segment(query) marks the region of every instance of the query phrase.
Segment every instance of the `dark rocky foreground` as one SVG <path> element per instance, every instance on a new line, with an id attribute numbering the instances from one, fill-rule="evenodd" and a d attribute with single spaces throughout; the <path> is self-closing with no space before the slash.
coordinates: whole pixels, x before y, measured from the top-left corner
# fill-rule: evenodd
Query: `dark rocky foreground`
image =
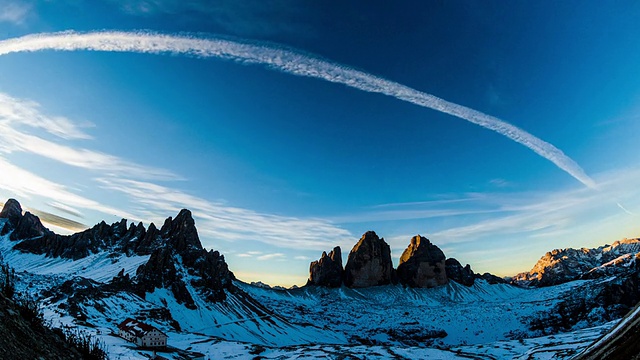
<path id="1" fill-rule="evenodd" d="M 635 308 L 612 329 L 600 339 L 572 359 L 575 360 L 599 360 L 603 359 L 610 360 L 636 360 L 640 359 L 640 303 Z"/>
<path id="2" fill-rule="evenodd" d="M 0 359 L 81 359 L 83 358 L 78 350 L 69 344 L 57 333 L 50 329 L 38 324 L 34 324 L 23 316 L 14 302 L 0 293 Z"/>

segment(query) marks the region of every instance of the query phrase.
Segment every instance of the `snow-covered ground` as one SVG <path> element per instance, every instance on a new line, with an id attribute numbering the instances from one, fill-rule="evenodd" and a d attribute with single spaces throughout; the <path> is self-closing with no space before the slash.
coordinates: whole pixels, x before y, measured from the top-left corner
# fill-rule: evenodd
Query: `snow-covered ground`
<path id="1" fill-rule="evenodd" d="M 19 283 L 17 290 L 43 298 L 45 318 L 54 326 L 79 328 L 101 338 L 112 359 L 146 359 L 151 352 L 138 350 L 126 341 L 113 335 L 119 323 L 128 317 L 144 318 L 169 336 L 169 347 L 203 353 L 210 359 L 259 357 L 270 359 L 301 358 L 336 358 L 350 356 L 357 358 L 408 358 L 450 359 L 463 358 L 492 359 L 534 359 L 567 358 L 597 339 L 611 327 L 613 323 L 570 332 L 541 337 L 528 329 L 528 322 L 540 314 L 551 310 L 565 294 L 583 292 L 594 282 L 605 280 L 576 281 L 557 286 L 534 289 L 525 289 L 503 284 L 491 285 L 480 279 L 470 288 L 453 282 L 435 289 L 414 289 L 393 285 L 363 289 L 307 287 L 283 291 L 254 286 L 239 282 L 234 284 L 243 291 L 228 294 L 227 301 L 214 304 L 205 301 L 192 286 L 187 272 L 182 274 L 198 309 L 192 310 L 177 302 L 170 290 L 158 289 L 143 298 L 125 291 L 85 296 L 79 304 L 84 319 L 71 316 L 67 297 L 52 295 L 48 290 L 72 279 L 79 286 L 93 286 L 85 278 L 101 283 L 109 282 L 121 269 L 130 274 L 149 258 L 142 256 L 117 256 L 101 253 L 76 261 L 56 259 L 13 251 L 8 237 L 0 237 L 0 252 L 5 261 L 16 270 Z M 178 358 L 178 352 L 162 353 L 167 358 Z"/>
<path id="2" fill-rule="evenodd" d="M 120 270 L 124 269 L 125 274 L 134 275 L 137 268 L 148 261 L 150 255 L 142 256 L 133 256 L 129 257 L 124 255 L 115 256 L 105 252 L 91 255 L 82 259 L 76 260 L 46 257 L 45 255 L 39 255 L 21 252 L 12 250 L 12 246 L 16 243 L 8 240 L 8 236 L 0 237 L 0 253 L 5 262 L 9 264 L 18 272 L 27 271 L 33 274 L 57 276 L 69 279 L 77 276 L 91 279 L 100 282 L 105 282 L 111 280 Z"/>
<path id="3" fill-rule="evenodd" d="M 525 289 L 504 284 L 491 285 L 480 279 L 471 288 L 452 282 L 445 286 L 429 289 L 414 289 L 391 285 L 362 289 L 347 289 L 305 288 L 283 291 L 270 290 L 240 283 L 236 284 L 271 309 L 276 309 L 288 318 L 296 318 L 314 324 L 321 324 L 327 330 L 346 334 L 351 343 L 368 339 L 380 344 L 402 344 L 406 345 L 425 344 L 448 347 L 469 344 L 481 344 L 513 338 L 529 337 L 537 334 L 527 331 L 527 322 L 541 312 L 551 309 L 563 294 L 588 285 L 587 281 L 574 282 L 554 287 L 535 289 Z M 429 340 L 429 331 L 444 330 L 447 334 L 444 338 L 435 337 Z"/>

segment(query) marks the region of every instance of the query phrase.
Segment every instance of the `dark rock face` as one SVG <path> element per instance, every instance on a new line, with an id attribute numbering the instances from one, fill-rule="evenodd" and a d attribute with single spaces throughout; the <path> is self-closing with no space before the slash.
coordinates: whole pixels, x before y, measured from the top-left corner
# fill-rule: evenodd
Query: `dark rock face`
<path id="1" fill-rule="evenodd" d="M 139 284 L 138 288 L 141 295 L 153 291 L 157 288 L 165 288 L 171 290 L 177 301 L 192 309 L 196 308 L 194 301 L 187 288 L 187 283 L 184 279 L 189 279 L 189 284 L 203 295 L 205 299 L 214 302 L 221 301 L 226 298 L 225 290 L 232 290 L 234 275 L 228 268 L 223 256 L 216 251 L 207 251 L 203 249 L 190 211 L 182 210 L 175 219 L 168 218 L 159 233 L 160 239 L 153 242 L 163 242 L 163 246 L 153 250 L 147 263 L 139 267 L 134 280 Z"/>
<path id="2" fill-rule="evenodd" d="M 19 221 L 10 236 L 10 240 L 31 239 L 37 239 L 46 237 L 50 237 L 54 235 L 51 231 L 44 227 L 39 218 L 29 212 L 25 212 L 25 213 Z"/>
<path id="3" fill-rule="evenodd" d="M 483 275 L 477 274 L 475 276 L 476 278 L 486 280 L 489 284 L 493 285 L 498 284 L 505 284 L 508 282 L 505 280 L 495 275 L 488 273 L 481 274 Z"/>
<path id="4" fill-rule="evenodd" d="M 127 226 L 127 220 L 123 219 L 108 226 L 104 221 L 85 231 L 67 236 L 58 235 L 45 228 L 37 217 L 28 212 L 23 215 L 20 205 L 17 201 L 8 200 L 1 214 L 8 219 L 9 231 L 13 231 L 10 237 L 18 242 L 13 249 L 36 254 L 43 254 L 50 257 L 59 257 L 76 260 L 104 251 L 117 255 L 122 254 L 127 256 L 140 255 L 150 255 L 149 260 L 138 268 L 136 276 L 131 279 L 123 275 L 114 279 L 113 283 L 120 287 L 129 289 L 143 296 L 157 288 L 170 289 L 178 301 L 191 309 L 196 307 L 188 285 L 200 293 L 206 299 L 213 302 L 224 300 L 226 296 L 225 290 L 236 290 L 232 283 L 234 276 L 228 268 L 223 256 L 216 251 L 207 251 L 202 247 L 191 211 L 184 209 L 174 218 L 168 217 L 160 230 L 152 222 L 147 229 L 140 223 Z"/>
<path id="5" fill-rule="evenodd" d="M 541 314 L 530 321 L 529 325 L 532 330 L 538 330 L 543 334 L 569 330 L 575 325 L 580 322 L 595 326 L 607 321 L 611 321 L 622 317 L 630 311 L 634 306 L 640 302 L 640 263 L 630 264 L 628 273 L 599 282 L 595 282 L 588 288 L 585 294 L 585 290 L 572 292 L 560 300 L 558 304 L 553 309 Z"/>
<path id="6" fill-rule="evenodd" d="M 21 206 L 17 200 L 13 199 L 8 199 L 0 213 L 0 218 L 7 219 L 7 223 L 5 225 L 1 230 L 0 235 L 5 235 L 16 227 L 18 223 L 22 217 L 22 210 Z"/>
<path id="7" fill-rule="evenodd" d="M 445 255 L 439 248 L 431 243 L 427 238 L 417 235 L 412 238 L 410 244 L 401 256 L 397 270 L 398 281 L 403 284 L 413 287 L 429 288 L 447 284 L 448 282 L 445 263 Z"/>
<path id="8" fill-rule="evenodd" d="M 20 240 L 37 238 L 53 234 L 53 233 L 43 226 L 38 217 L 27 211 L 23 216 L 21 205 L 14 199 L 8 199 L 0 213 L 0 218 L 8 219 L 1 231 L 0 235 L 5 235 L 11 231 L 10 240 Z"/>
<path id="9" fill-rule="evenodd" d="M 548 286 L 560 284 L 583 277 L 590 278 L 602 276 L 607 276 L 608 272 L 615 272 L 625 266 L 618 266 L 619 269 L 615 269 L 616 265 L 607 263 L 617 261 L 619 257 L 629 254 L 635 255 L 640 252 L 640 239 L 625 239 L 612 244 L 590 249 L 585 248 L 579 249 L 557 249 L 547 253 L 538 261 L 530 272 L 516 274 L 511 283 L 522 286 Z M 625 260 L 619 259 L 618 264 L 623 265 Z M 594 269 L 603 266 L 601 270 Z"/>
<path id="10" fill-rule="evenodd" d="M 4 359 L 83 359 L 81 352 L 63 339 L 58 332 L 41 325 L 35 325 L 27 318 L 22 315 L 19 309 L 14 302 L 0 293 L 0 338 L 0 356 Z"/>
<path id="11" fill-rule="evenodd" d="M 174 220 L 170 217 L 166 219 L 160 231 L 161 236 L 164 238 L 171 238 L 172 245 L 175 250 L 179 252 L 190 250 L 194 250 L 203 249 L 197 233 L 194 220 L 190 211 L 186 209 L 182 209 Z"/>
<path id="12" fill-rule="evenodd" d="M 324 286 L 334 288 L 340 287 L 342 284 L 343 273 L 342 256 L 340 247 L 335 247 L 328 255 L 324 251 L 320 259 L 311 263 L 309 272 L 310 272 L 309 278 L 307 284 L 310 285 Z"/>
<path id="13" fill-rule="evenodd" d="M 464 268 L 455 258 L 448 258 L 445 262 L 446 275 L 449 279 L 466 286 L 473 286 L 475 279 L 475 275 L 468 263 Z"/>
<path id="14" fill-rule="evenodd" d="M 135 255 L 148 255 L 156 248 L 162 244 L 160 234 L 154 224 L 150 224 L 147 231 L 141 223 L 137 225 L 131 224 L 127 229 L 127 219 L 108 225 L 104 221 L 87 230 L 71 235 L 58 235 L 49 231 L 38 237 L 26 237 L 17 228 L 11 236 L 17 240 L 24 239 L 14 247 L 21 251 L 39 254 L 44 254 L 51 257 L 59 257 L 77 260 L 101 251 L 110 250 L 122 253 L 128 256 Z M 26 213 L 21 223 L 28 217 Z"/>
<path id="15" fill-rule="evenodd" d="M 349 287 L 353 287 L 358 288 L 389 284 L 392 282 L 393 272 L 390 247 L 384 240 L 380 238 L 372 231 L 367 231 L 354 247 L 349 254 L 344 273 L 344 284 Z"/>

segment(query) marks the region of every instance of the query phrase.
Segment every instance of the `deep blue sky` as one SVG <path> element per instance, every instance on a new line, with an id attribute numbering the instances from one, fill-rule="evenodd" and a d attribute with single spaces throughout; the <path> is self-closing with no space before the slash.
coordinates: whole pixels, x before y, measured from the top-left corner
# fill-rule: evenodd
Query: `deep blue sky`
<path id="1" fill-rule="evenodd" d="M 110 223 L 122 217 L 157 222 L 185 207 L 193 210 L 205 247 L 220 249 L 239 278 L 287 285 L 304 282 L 309 261 L 338 244 L 346 254 L 364 231 L 375 230 L 390 242 L 395 262 L 414 234 L 420 233 L 475 270 L 507 275 L 526 270 L 546 251 L 556 247 L 593 246 L 638 234 L 638 150 L 640 107 L 640 5 L 632 1 L 602 4 L 594 1 L 561 3 L 416 1 L 400 6 L 383 1 L 310 3 L 287 1 L 218 2 L 165 0 L 57 1 L 0 0 L 0 40 L 41 32 L 113 30 L 149 30 L 169 34 L 237 38 L 278 44 L 365 71 L 505 120 L 560 148 L 598 182 L 598 190 L 590 189 L 526 147 L 466 121 L 382 95 L 367 93 L 345 86 L 221 60 L 162 55 L 84 52 L 44 52 L 11 54 L 0 57 L 0 112 L 0 136 L 6 141 L 20 131 L 72 149 L 80 148 L 110 155 L 110 160 L 80 168 L 64 154 L 55 161 L 33 149 L 34 144 L 0 146 L 0 197 L 16 197 L 27 207 L 50 212 L 89 225 L 103 218 Z M 85 135 L 58 136 L 8 115 L 16 102 L 49 118 L 64 117 Z M 140 172 L 122 168 L 118 162 L 145 166 Z M 160 168 L 172 176 L 149 176 Z M 47 178 L 45 185 L 34 177 Z"/>

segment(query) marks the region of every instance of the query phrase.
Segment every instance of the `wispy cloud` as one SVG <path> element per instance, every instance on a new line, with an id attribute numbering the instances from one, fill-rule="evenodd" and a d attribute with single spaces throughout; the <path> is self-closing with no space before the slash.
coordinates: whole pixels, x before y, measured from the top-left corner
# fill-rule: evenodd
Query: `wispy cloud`
<path id="1" fill-rule="evenodd" d="M 82 217 L 80 209 L 87 209 L 136 221 L 163 221 L 168 215 L 182 208 L 190 208 L 198 221 L 198 228 L 205 241 L 218 240 L 228 241 L 253 240 L 284 248 L 304 246 L 319 249 L 325 248 L 328 243 L 341 243 L 352 237 L 350 233 L 322 219 L 288 217 L 261 213 L 246 209 L 229 206 L 222 203 L 201 198 L 171 187 L 161 185 L 152 181 L 182 179 L 168 170 L 143 166 L 113 155 L 78 147 L 74 142 L 91 140 L 91 136 L 86 133 L 75 122 L 63 117 L 50 116 L 43 112 L 39 104 L 33 101 L 19 99 L 0 93 L 0 174 L 12 174 L 0 177 L 0 188 L 24 200 L 37 197 L 45 197 L 46 203 L 63 213 Z M 77 194 L 66 186 L 47 179 L 12 163 L 7 156 L 15 152 L 25 152 L 88 171 L 87 186 L 100 187 L 113 194 L 124 194 L 132 205 L 132 210 L 126 211 Z M 83 225 L 64 221 L 48 216 L 59 225 L 75 229 Z M 244 254 L 258 258 L 265 255 L 259 252 L 251 251 Z M 43 133 L 57 140 L 53 141 L 43 137 Z"/>
<path id="2" fill-rule="evenodd" d="M 29 52 L 49 49 L 53 50 L 72 51 L 83 50 L 152 53 L 157 54 L 164 53 L 181 54 L 199 57 L 212 57 L 231 60 L 246 64 L 261 64 L 273 69 L 294 75 L 317 78 L 327 81 L 341 84 L 367 92 L 382 94 L 457 117 L 498 133 L 525 146 L 550 161 L 589 188 L 596 188 L 596 184 L 578 164 L 553 145 L 505 121 L 470 108 L 450 102 L 392 81 L 289 49 L 275 47 L 265 44 L 235 41 L 226 39 L 202 38 L 135 32 L 100 32 L 86 33 L 64 32 L 51 34 L 39 34 L 1 41 L 0 46 L 0 55 L 18 52 Z"/>
<path id="3" fill-rule="evenodd" d="M 31 4 L 23 2 L 11 0 L 0 0 L 0 23 L 4 22 L 11 23 L 17 25 L 22 25 L 26 20 L 32 8 Z"/>
<path id="4" fill-rule="evenodd" d="M 586 188 L 552 192 L 519 194 L 515 193 L 492 196 L 493 201 L 505 212 L 504 216 L 494 217 L 474 223 L 440 230 L 430 234 L 441 243 L 464 242 L 490 235 L 499 236 L 511 235 L 521 237 L 551 237 L 569 233 L 581 227 L 585 229 L 594 227 L 584 225 L 585 222 L 603 223 L 605 218 L 610 218 L 610 224 L 639 218 L 631 209 L 640 208 L 640 191 L 637 187 L 637 183 L 640 179 L 640 169 L 631 168 L 598 175 L 599 191 L 591 191 Z M 630 207 L 623 213 L 619 211 L 620 198 Z"/>
<path id="5" fill-rule="evenodd" d="M 501 188 L 507 187 L 511 185 L 510 182 L 504 179 L 498 178 L 497 178 L 490 180 L 490 184 L 496 187 Z"/>
<path id="6" fill-rule="evenodd" d="M 17 196 L 22 199 L 30 199 L 37 196 L 42 196 L 57 203 L 66 204 L 67 207 L 76 207 L 98 211 L 107 214 L 115 214 L 132 219 L 136 219 L 137 217 L 121 209 L 115 208 L 76 194 L 71 191 L 64 185 L 53 182 L 10 163 L 0 155 L 0 174 L 10 174 L 10 176 L 0 176 L 0 188 Z"/>
<path id="7" fill-rule="evenodd" d="M 487 249 L 506 248 L 514 252 L 519 248 L 530 246 L 529 250 L 536 244 L 549 244 L 536 251 L 548 251 L 554 247 L 583 246 L 594 246 L 615 240 L 619 237 L 637 236 L 640 205 L 640 189 L 637 185 L 640 180 L 640 168 L 628 168 L 595 175 L 599 185 L 597 192 L 587 188 L 571 189 L 560 189 L 553 191 L 504 192 L 460 194 L 458 199 L 449 198 L 441 201 L 395 204 L 390 218 L 413 219 L 419 215 L 430 214 L 429 220 L 409 223 L 404 228 L 389 234 L 385 238 L 392 248 L 392 253 L 397 256 L 405 249 L 411 237 L 422 231 L 421 235 L 426 236 L 443 249 L 455 249 L 454 253 L 469 258 L 477 248 Z M 484 260 L 496 262 L 491 267 L 500 267 L 500 257 L 493 253 Z M 375 215 L 383 221 L 390 213 L 383 211 Z M 465 216 L 453 217 L 446 214 L 466 214 Z M 618 204 L 624 204 L 624 211 L 620 211 Z M 361 216 L 364 222 L 367 216 Z M 535 253 L 533 257 L 543 255 Z"/>
<path id="8" fill-rule="evenodd" d="M 0 93 L 0 118 L 5 125 L 18 126 L 26 126 L 43 130 L 58 137 L 65 139 L 89 139 L 92 137 L 82 130 L 77 124 L 62 116 L 50 116 L 43 114 L 40 110 L 41 106 L 36 102 L 29 100 L 15 98 L 5 93 Z M 93 127 L 93 124 L 85 123 L 83 127 Z"/>
<path id="9" fill-rule="evenodd" d="M 217 202 L 204 199 L 179 190 L 152 183 L 128 179 L 106 178 L 97 178 L 98 183 L 105 189 L 125 194 L 134 203 L 144 207 L 139 212 L 149 219 L 161 219 L 166 217 L 166 212 L 170 209 L 177 210 L 184 207 L 191 209 L 198 223 L 198 229 L 203 236 L 209 239 L 228 241 L 232 242 L 246 240 L 252 240 L 283 248 L 297 248 L 324 249 L 329 244 L 342 244 L 351 242 L 353 237 L 349 231 L 336 226 L 324 219 L 290 217 L 256 212 L 252 210 L 230 206 Z M 247 252 L 248 255 L 260 255 L 260 252 Z"/>
<path id="10" fill-rule="evenodd" d="M 0 92 L 0 153 L 25 152 L 41 156 L 71 166 L 104 173 L 121 174 L 147 179 L 177 180 L 182 178 L 167 170 L 140 165 L 112 155 L 75 146 L 64 145 L 44 138 L 44 137 L 31 134 L 32 130 L 37 129 L 63 140 L 86 140 L 92 137 L 86 133 L 75 123 L 64 117 L 47 115 L 40 111 L 40 105 L 33 101 L 15 98 Z"/>
<path id="11" fill-rule="evenodd" d="M 283 259 L 285 258 L 285 254 L 281 253 L 272 253 L 263 255 L 257 257 L 257 260 L 263 261 L 270 260 L 278 260 Z"/>
<path id="12" fill-rule="evenodd" d="M 83 218 L 84 216 L 80 211 L 76 209 L 65 204 L 63 204 L 55 202 L 50 202 L 52 203 L 48 203 L 48 205 L 57 210 L 62 212 L 79 218 Z"/>
<path id="13" fill-rule="evenodd" d="M 70 219 L 63 217 L 41 210 L 30 208 L 24 208 L 23 211 L 28 211 L 37 216 L 38 216 L 45 226 L 50 226 L 62 229 L 66 232 L 76 232 L 81 231 L 87 229 L 86 225 Z M 0 202 L 0 209 L 4 206 L 4 202 Z"/>

